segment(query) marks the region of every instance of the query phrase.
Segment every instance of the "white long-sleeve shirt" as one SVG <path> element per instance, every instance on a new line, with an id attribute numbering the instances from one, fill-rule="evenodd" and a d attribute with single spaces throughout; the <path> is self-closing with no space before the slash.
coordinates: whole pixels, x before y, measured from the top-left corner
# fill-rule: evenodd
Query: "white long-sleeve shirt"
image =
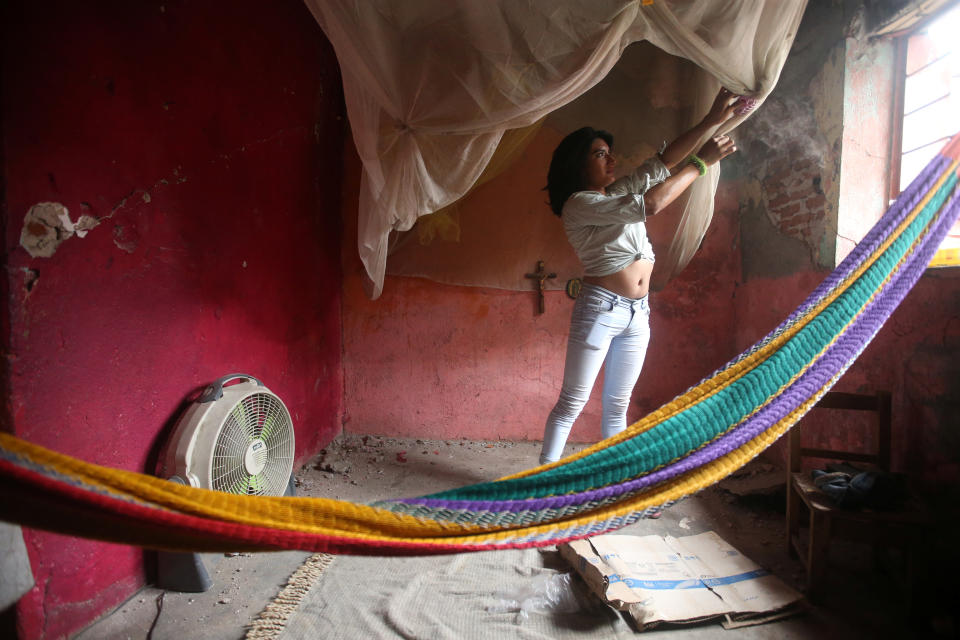
<path id="1" fill-rule="evenodd" d="M 573 193 L 564 204 L 561 216 L 567 236 L 584 267 L 584 274 L 588 276 L 602 276 L 618 272 L 639 259 L 654 261 L 655 257 L 645 229 L 646 210 L 643 195 L 650 189 L 672 175 L 658 156 L 653 156 L 628 175 L 618 179 L 606 189 L 606 194 L 594 191 L 582 191 Z"/>

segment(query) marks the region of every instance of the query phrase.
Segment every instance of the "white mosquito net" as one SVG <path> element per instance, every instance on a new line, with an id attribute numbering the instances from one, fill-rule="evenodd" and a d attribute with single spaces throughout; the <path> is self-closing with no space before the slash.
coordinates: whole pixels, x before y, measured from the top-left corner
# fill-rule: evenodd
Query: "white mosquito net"
<path id="1" fill-rule="evenodd" d="M 459 219 L 452 205 L 485 181 L 493 179 L 539 139 L 555 141 L 573 129 L 599 122 L 567 122 L 552 113 L 587 94 L 615 68 L 629 45 L 643 41 L 648 44 L 631 48 L 620 82 L 605 91 L 610 100 L 631 99 L 630 139 L 626 147 L 617 141 L 622 168 L 654 150 L 702 118 L 719 86 L 763 100 L 772 91 L 795 35 L 807 0 L 567 0 L 304 0 L 334 47 L 339 62 L 353 139 L 363 165 L 358 216 L 358 249 L 370 281 L 369 296 L 380 296 L 390 255 L 390 272 L 431 277 L 442 281 L 512 289 L 529 289 L 532 282 L 524 277 L 537 259 L 554 254 L 561 265 L 569 263 L 570 253 L 556 234 L 560 226 L 544 204 L 534 217 L 510 209 L 515 195 L 501 187 L 502 204 L 488 204 L 473 222 Z M 716 167 L 689 189 L 659 247 L 656 277 L 662 283 L 686 265 L 699 245 L 712 217 L 718 171 Z M 642 71 L 647 74 L 639 86 L 663 76 L 658 90 L 640 94 L 623 85 Z M 406 234 L 421 217 L 443 212 L 411 242 Z M 546 164 L 539 182 L 526 187 L 536 193 L 545 185 Z M 746 115 L 731 120 L 724 129 L 733 129 Z M 602 117 L 602 105 L 588 111 Z M 547 286 L 562 286 L 562 276 Z"/>

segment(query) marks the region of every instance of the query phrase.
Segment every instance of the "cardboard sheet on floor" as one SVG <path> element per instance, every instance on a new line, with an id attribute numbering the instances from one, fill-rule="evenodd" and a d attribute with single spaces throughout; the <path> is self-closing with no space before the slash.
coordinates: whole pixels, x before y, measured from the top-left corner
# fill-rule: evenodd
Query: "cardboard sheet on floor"
<path id="1" fill-rule="evenodd" d="M 696 535 L 678 538 L 663 536 L 602 535 L 561 545 L 559 551 L 601 599 L 630 616 L 641 629 L 664 623 L 690 623 L 719 618 L 727 628 L 768 621 L 794 613 L 802 595 L 735 549 L 714 532 L 709 531 Z"/>

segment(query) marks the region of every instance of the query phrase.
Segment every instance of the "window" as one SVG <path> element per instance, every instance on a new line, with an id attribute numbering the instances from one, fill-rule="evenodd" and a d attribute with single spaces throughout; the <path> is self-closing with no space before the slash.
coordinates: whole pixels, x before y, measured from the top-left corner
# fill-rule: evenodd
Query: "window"
<path id="1" fill-rule="evenodd" d="M 955 5 L 952 9 L 908 36 L 900 59 L 903 66 L 902 121 L 898 186 L 894 175 L 895 195 L 907 187 L 951 137 L 960 131 L 960 22 L 960 5 Z M 945 239 L 930 266 L 960 266 L 960 222 L 957 222 Z"/>

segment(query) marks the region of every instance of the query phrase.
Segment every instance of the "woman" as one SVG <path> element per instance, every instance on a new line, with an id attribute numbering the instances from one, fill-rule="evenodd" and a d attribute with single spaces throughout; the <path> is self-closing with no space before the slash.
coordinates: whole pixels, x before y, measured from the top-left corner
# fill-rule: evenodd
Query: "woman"
<path id="1" fill-rule="evenodd" d="M 696 144 L 735 114 L 737 96 L 722 88 L 703 121 L 677 138 L 632 173 L 620 179 L 613 178 L 616 161 L 610 150 L 614 139 L 609 133 L 586 127 L 568 135 L 554 151 L 548 175 L 549 204 L 554 213 L 562 218 L 566 234 L 584 267 L 583 285 L 574 306 L 560 397 L 548 417 L 540 461 L 541 465 L 560 459 L 572 425 L 587 402 L 601 366 L 605 364 L 602 416 L 602 438 L 610 437 L 626 429 L 626 415 L 632 391 L 640 372 L 649 340 L 648 288 L 655 258 L 643 224 L 648 216 L 658 215 L 711 166 L 737 149 L 726 135 L 714 136 L 692 156 Z"/>

